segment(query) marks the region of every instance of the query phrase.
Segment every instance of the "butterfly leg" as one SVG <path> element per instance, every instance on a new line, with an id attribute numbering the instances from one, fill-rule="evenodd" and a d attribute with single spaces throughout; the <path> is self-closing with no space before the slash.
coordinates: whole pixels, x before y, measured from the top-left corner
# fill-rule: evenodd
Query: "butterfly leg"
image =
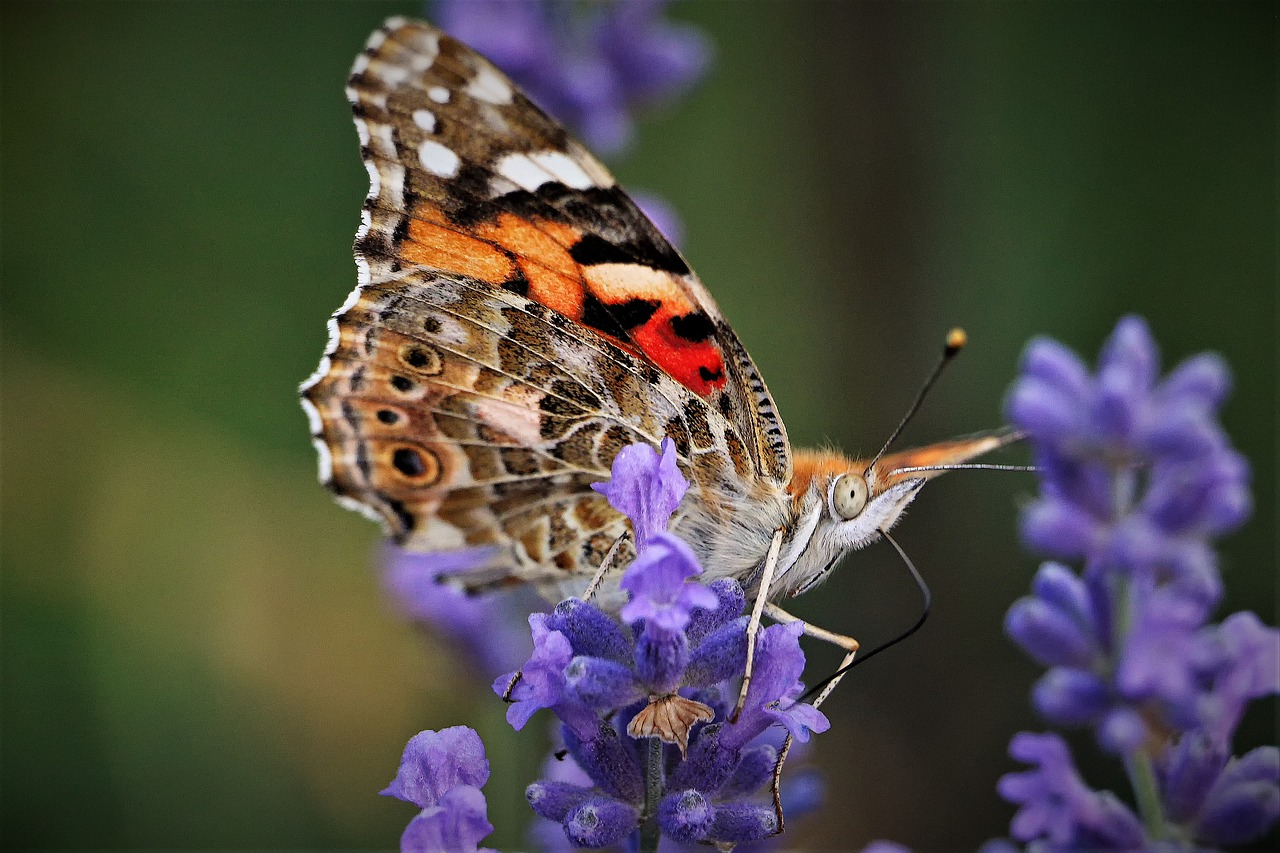
<path id="1" fill-rule="evenodd" d="M 736 723 L 743 708 L 752 677 L 754 662 L 755 641 L 760 627 L 761 618 L 767 602 L 768 593 L 775 575 L 779 554 L 785 529 L 779 528 L 775 532 L 765 561 L 756 599 L 747 628 L 747 654 L 742 683 L 738 699 L 733 711 L 729 718 L 731 723 Z"/>
<path id="2" fill-rule="evenodd" d="M 849 666 L 853 661 L 860 646 L 857 640 L 847 636 L 828 631 L 804 622 L 804 630 L 805 634 L 830 643 L 845 650 L 846 654 L 840 665 L 841 671 Z M 777 825 L 774 835 L 780 834 L 784 827 L 784 817 L 780 796 L 780 783 L 782 768 L 792 746 L 793 738 L 788 734 L 775 762 L 771 787 Z M 767 604 L 764 609 L 764 614 L 777 622 L 785 624 L 801 620 L 773 604 Z M 815 708 L 821 705 L 834 689 L 841 679 L 842 675 L 831 680 L 814 700 L 812 704 Z"/>
<path id="3" fill-rule="evenodd" d="M 583 601 L 591 601 L 616 561 L 619 552 L 630 536 L 625 529 L 622 534 L 618 536 L 603 558 L 599 567 L 583 594 Z M 512 676 L 502 695 L 502 701 L 511 702 L 510 696 L 522 677 L 522 669 L 518 669 Z"/>
<path id="4" fill-rule="evenodd" d="M 628 539 L 630 535 L 625 529 L 614 542 L 603 558 L 597 571 L 583 594 L 583 600 L 588 602 L 593 598 L 617 559 L 617 554 Z"/>

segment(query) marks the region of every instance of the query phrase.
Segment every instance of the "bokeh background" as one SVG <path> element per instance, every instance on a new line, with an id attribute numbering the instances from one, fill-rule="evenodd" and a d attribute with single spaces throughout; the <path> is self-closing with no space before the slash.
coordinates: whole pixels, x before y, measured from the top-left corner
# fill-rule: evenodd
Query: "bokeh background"
<path id="1" fill-rule="evenodd" d="M 385 14 L 419 12 L 418 3 L 3 3 L 2 35 L 3 672 L 3 843 L 23 847 L 392 847 L 412 808 L 375 795 L 392 778 L 404 741 L 417 730 L 468 722 L 483 733 L 496 772 L 487 789 L 498 848 L 525 846 L 523 789 L 543 756 L 536 725 L 519 737 L 505 726 L 502 706 L 455 653 L 400 620 L 377 585 L 375 527 L 335 506 L 320 487 L 295 387 L 314 367 L 325 341 L 324 321 L 355 283 L 350 248 L 366 181 L 342 88 L 352 58 Z M 1145 314 L 1171 363 L 1205 348 L 1224 353 L 1238 377 L 1224 423 L 1255 468 L 1256 517 L 1222 548 L 1228 612 L 1247 607 L 1276 622 L 1276 19 L 1272 3 L 1005 3 L 685 2 L 675 14 L 702 26 L 718 48 L 713 74 L 691 99 L 644 124 L 635 154 L 617 168 L 624 183 L 662 192 L 685 217 L 685 251 L 763 368 L 796 443 L 874 450 L 904 411 L 951 325 L 966 326 L 973 342 L 908 431 L 920 443 L 999 424 L 1003 395 L 1027 338 L 1048 333 L 1091 356 L 1120 315 Z M 1017 545 L 1017 507 L 1034 488 L 1026 475 L 970 473 L 931 484 L 900 528 L 901 542 L 933 584 L 936 613 L 919 637 L 854 672 L 826 709 L 835 723 L 814 757 L 829 779 L 826 813 L 791 826 L 792 845 L 852 850 L 879 836 L 928 849 L 967 849 L 1005 832 L 1012 809 L 993 793 L 1014 730 L 1040 727 L 1026 700 L 1036 669 L 1001 635 L 1002 612 L 1027 589 L 1036 561 Z M 850 558 L 829 585 L 795 603 L 798 614 L 875 644 L 915 619 L 914 588 L 887 547 Z M 1276 741 L 1274 701 L 1257 705 L 1239 735 L 1239 750 Z M 1125 789 L 1109 762 L 1088 761 L 1091 782 Z M 837 655 L 813 648 L 814 681 Z"/>

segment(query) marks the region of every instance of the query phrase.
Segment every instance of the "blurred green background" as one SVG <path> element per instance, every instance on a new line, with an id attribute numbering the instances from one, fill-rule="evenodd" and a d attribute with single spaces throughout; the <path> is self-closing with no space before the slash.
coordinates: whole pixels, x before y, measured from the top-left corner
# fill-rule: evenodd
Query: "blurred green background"
<path id="1" fill-rule="evenodd" d="M 320 486 L 295 388 L 320 358 L 325 320 L 355 283 L 350 247 L 366 182 L 342 89 L 352 58 L 387 13 L 417 13 L 417 3 L 3 3 L 2 13 L 3 511 L 2 842 L 18 847 L 392 847 L 413 809 L 375 795 L 393 776 L 404 741 L 417 730 L 470 722 L 484 735 L 496 773 L 488 788 L 495 847 L 520 848 L 527 810 L 521 795 L 543 754 L 535 726 L 518 738 L 504 725 L 501 704 L 446 650 L 399 620 L 377 587 L 374 526 L 332 504 Z M 1238 377 L 1224 423 L 1255 468 L 1256 517 L 1222 547 L 1228 612 L 1247 607 L 1276 622 L 1276 23 L 1273 3 L 997 3 L 685 2 L 676 14 L 703 26 L 719 50 L 712 78 L 690 100 L 645 124 L 635 156 L 617 168 L 624 183 L 662 192 L 686 218 L 688 255 L 765 372 L 796 443 L 873 450 L 898 420 L 951 325 L 966 326 L 973 342 L 908 432 L 919 443 L 995 425 L 1024 341 L 1051 334 L 1091 357 L 1119 315 L 1145 314 L 1171 363 L 1205 348 L 1223 352 Z M 973 473 L 932 484 L 900 528 L 902 543 L 934 585 L 935 615 L 920 636 L 854 673 L 826 709 L 834 721 L 815 758 L 829 776 L 827 812 L 791 827 L 790 844 L 844 850 L 882 836 L 925 849 L 967 849 L 1005 832 L 1012 810 L 993 793 L 1011 733 L 1040 726 L 1026 700 L 1036 669 L 1002 637 L 1002 612 L 1027 589 L 1036 561 L 1017 546 L 1016 508 L 1034 489 L 1027 476 Z M 916 593 L 890 551 L 882 546 L 851 558 L 830 584 L 797 602 L 798 614 L 874 644 L 915 619 Z M 1274 701 L 1249 716 L 1237 746 L 1276 742 Z M 1086 760 L 1090 782 L 1124 788 L 1115 767 Z M 837 656 L 814 647 L 812 680 Z"/>

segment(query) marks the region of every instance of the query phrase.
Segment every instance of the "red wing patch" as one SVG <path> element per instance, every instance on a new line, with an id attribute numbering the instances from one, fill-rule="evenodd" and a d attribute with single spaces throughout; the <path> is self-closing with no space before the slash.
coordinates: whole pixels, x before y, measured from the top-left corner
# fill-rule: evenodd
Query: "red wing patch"
<path id="1" fill-rule="evenodd" d="M 405 235 L 398 247 L 399 255 L 407 262 L 466 275 L 521 294 L 607 337 L 634 354 L 639 354 L 699 396 L 706 397 L 725 386 L 724 358 L 714 338 L 715 324 L 689 297 L 686 283 L 674 272 L 654 268 L 638 260 L 612 261 L 586 266 L 573 258 L 583 244 L 600 239 L 583 233 L 574 225 L 549 219 L 523 216 L 503 209 L 498 198 L 493 217 L 459 225 L 429 200 L 414 205 Z M 606 257 L 618 257 L 623 250 L 611 246 Z"/>

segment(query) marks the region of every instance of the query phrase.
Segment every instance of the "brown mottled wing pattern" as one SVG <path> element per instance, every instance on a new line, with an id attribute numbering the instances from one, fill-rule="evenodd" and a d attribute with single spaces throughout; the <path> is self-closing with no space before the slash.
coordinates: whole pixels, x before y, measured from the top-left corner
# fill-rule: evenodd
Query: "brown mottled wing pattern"
<path id="1" fill-rule="evenodd" d="M 708 494 L 741 492 L 757 480 L 781 483 L 790 478 L 790 449 L 768 392 L 745 351 L 683 260 L 616 185 L 606 169 L 481 56 L 425 24 L 391 18 L 358 57 L 348 87 L 371 184 L 355 246 L 361 283 L 333 319 L 326 359 L 302 388 L 325 479 L 343 502 L 383 520 L 393 537 L 415 551 L 495 545 L 492 579 L 545 580 L 591 569 L 626 525 L 588 485 L 607 477 L 614 454 L 629 442 L 675 439 L 687 474 Z"/>

